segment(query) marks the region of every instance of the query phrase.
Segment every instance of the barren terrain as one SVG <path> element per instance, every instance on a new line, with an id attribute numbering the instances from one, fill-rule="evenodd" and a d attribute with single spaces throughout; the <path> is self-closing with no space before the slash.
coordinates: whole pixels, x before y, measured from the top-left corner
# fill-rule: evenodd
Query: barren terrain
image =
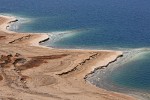
<path id="1" fill-rule="evenodd" d="M 89 50 L 65 50 L 44 47 L 38 45 L 40 41 L 48 38 L 48 36 L 44 34 L 43 35 L 39 34 L 24 33 L 8 32 L 7 27 L 9 27 L 9 23 L 14 21 L 14 19 L 9 17 L 1 16 L 0 19 L 0 100 L 136 100 L 133 97 L 125 95 L 126 94 L 117 93 L 98 88 L 94 86 L 85 80 L 86 75 L 92 72 L 95 68 L 107 66 L 107 64 L 115 60 L 123 54 L 119 51 L 111 51 Z"/>

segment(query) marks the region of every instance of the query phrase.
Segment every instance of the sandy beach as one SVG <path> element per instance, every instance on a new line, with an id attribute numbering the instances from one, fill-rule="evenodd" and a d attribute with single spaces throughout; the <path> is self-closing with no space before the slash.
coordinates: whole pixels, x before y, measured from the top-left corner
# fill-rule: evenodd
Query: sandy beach
<path id="1" fill-rule="evenodd" d="M 39 33 L 35 34 L 29 33 L 20 33 L 9 31 L 7 29 L 10 23 L 16 20 L 16 18 L 8 16 L 0 16 L 0 92 L 0 99 L 5 100 L 137 100 L 136 98 L 120 93 L 109 91 L 96 87 L 85 80 L 85 77 L 96 69 L 101 68 L 108 65 L 113 62 L 122 55 L 122 51 L 96 50 L 76 50 L 58 49 L 46 47 L 39 45 L 39 42 L 49 39 L 48 35 Z"/>

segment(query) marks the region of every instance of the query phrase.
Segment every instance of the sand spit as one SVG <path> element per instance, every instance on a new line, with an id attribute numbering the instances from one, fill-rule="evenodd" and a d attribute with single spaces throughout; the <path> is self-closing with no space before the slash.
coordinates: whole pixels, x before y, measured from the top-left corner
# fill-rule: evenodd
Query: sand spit
<path id="1" fill-rule="evenodd" d="M 49 38 L 47 35 L 24 33 L 19 34 L 15 32 L 9 32 L 6 28 L 9 22 L 17 19 L 1 16 L 0 17 L 0 92 L 0 99 L 5 100 L 137 100 L 132 97 L 125 94 L 117 93 L 98 88 L 90 84 L 84 80 L 85 76 L 93 71 L 97 68 L 108 64 L 118 58 L 123 53 L 119 51 L 83 50 L 64 50 L 45 47 L 39 46 L 39 42 Z"/>

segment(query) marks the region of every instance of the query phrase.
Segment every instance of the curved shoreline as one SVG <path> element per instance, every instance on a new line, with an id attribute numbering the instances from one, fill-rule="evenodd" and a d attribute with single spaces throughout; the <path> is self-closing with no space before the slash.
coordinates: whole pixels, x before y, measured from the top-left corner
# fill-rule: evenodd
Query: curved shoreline
<path id="1" fill-rule="evenodd" d="M 149 52 L 149 48 L 144 48 L 140 49 L 137 49 L 132 51 L 128 51 L 124 52 L 123 57 L 122 57 L 114 62 L 115 63 L 111 63 L 110 66 L 105 66 L 105 68 L 101 69 L 95 70 L 95 72 L 88 76 L 90 77 L 87 77 L 87 80 L 97 87 L 106 89 L 107 90 L 113 91 L 121 93 L 125 93 L 125 94 L 133 96 L 139 99 L 140 100 L 149 100 L 149 92 L 147 92 L 143 90 L 134 89 L 130 89 L 126 87 L 122 87 L 116 84 L 117 83 L 112 83 L 108 78 L 111 74 L 109 73 L 113 72 L 113 70 L 117 68 L 126 63 L 130 62 L 132 60 L 136 59 L 135 56 L 137 56 L 137 57 L 146 53 Z"/>
<path id="2" fill-rule="evenodd" d="M 113 62 L 119 57 L 122 55 L 122 52 L 112 51 L 110 50 L 87 50 L 85 51 L 88 52 L 101 52 L 99 51 L 104 52 L 112 52 L 113 53 L 114 52 L 115 54 L 115 55 L 111 57 L 110 58 L 108 54 L 107 60 L 106 58 L 103 62 L 100 62 L 100 64 L 98 63 L 97 65 L 91 66 L 93 68 L 89 68 L 86 72 L 85 74 L 84 72 L 82 77 L 80 75 L 81 80 L 83 77 L 83 80 L 85 76 L 84 75 L 87 75 L 87 71 L 89 73 L 91 73 L 91 71 L 96 69 L 98 69 L 96 68 L 100 66 L 98 65 L 104 65 L 102 66 L 109 65 L 109 63 Z M 35 39 L 31 41 L 30 39 L 30 43 L 29 41 L 28 45 L 33 46 L 39 46 L 39 44 L 39 42 L 44 41 L 48 39 L 48 35 L 35 34 L 37 35 L 35 36 L 39 35 L 39 36 L 35 38 Z M 8 24 L 4 24 L 4 26 L 3 27 L 5 26 L 5 28 L 2 28 L 4 30 L 2 31 L 9 32 L 7 31 L 9 30 L 5 29 L 7 26 L 6 25 Z M 80 51 L 84 52 L 85 50 L 75 50 L 76 51 L 80 52 Z M 18 33 L 16 32 L 11 32 L 16 34 Z M 65 70 L 67 71 L 71 70 L 69 69 Z M 70 51 L 74 51 L 74 50 L 70 50 Z M 40 46 L 40 47 L 44 47 L 42 46 Z M 33 35 L 35 35 L 34 33 Z M 63 70 L 62 72 L 64 72 Z M 90 61 L 90 58 L 89 59 Z"/>

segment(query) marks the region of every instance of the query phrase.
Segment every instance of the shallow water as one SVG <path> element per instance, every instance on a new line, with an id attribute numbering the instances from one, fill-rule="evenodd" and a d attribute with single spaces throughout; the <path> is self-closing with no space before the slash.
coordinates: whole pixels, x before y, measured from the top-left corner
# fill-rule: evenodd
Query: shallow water
<path id="1" fill-rule="evenodd" d="M 109 76 L 109 79 L 116 83 L 122 87 L 126 87 L 132 89 L 132 88 L 134 89 L 138 89 L 145 90 L 150 92 L 149 89 L 150 91 L 150 69 L 149 71 L 150 67 L 150 52 L 146 52 L 146 53 L 138 55 L 136 58 L 136 56 L 129 62 L 115 69 L 111 74 L 111 76 Z"/>
<path id="2" fill-rule="evenodd" d="M 88 80 L 95 85 L 99 87 L 102 87 L 108 90 L 117 91 L 128 93 L 135 93 L 139 92 L 150 93 L 150 76 L 150 72 L 149 67 L 150 69 L 150 62 L 149 64 L 150 58 L 150 52 L 146 50 L 143 48 L 144 49 L 130 51 L 130 52 L 125 53 L 123 57 L 118 59 L 115 63 L 113 63 L 105 68 L 100 70 L 97 70 L 94 74 L 90 75 L 89 76 L 87 79 Z"/>
<path id="3" fill-rule="evenodd" d="M 45 33 L 53 32 L 55 40 L 54 42 L 46 42 L 45 45 L 50 46 L 62 48 L 80 48 L 101 49 L 109 49 L 122 50 L 130 48 L 130 49 L 141 48 L 149 48 L 150 46 L 150 1 L 148 0 L 140 1 L 142 0 L 81 0 L 44 0 L 40 1 L 32 0 L 21 0 L 23 1 L 17 0 L 0 0 L 0 13 L 5 13 L 25 18 L 31 21 L 21 24 L 18 23 L 17 27 L 14 31 L 25 32 L 47 32 Z M 140 89 L 149 90 L 150 84 L 150 73 L 149 75 L 150 69 L 150 55 L 149 51 L 146 52 L 148 53 L 138 57 L 139 59 L 132 60 L 128 63 L 121 66 L 113 71 L 112 72 L 109 78 L 114 85 L 122 87 L 133 88 Z M 58 31 L 63 33 L 67 31 L 67 35 L 63 35 L 57 34 Z"/>

